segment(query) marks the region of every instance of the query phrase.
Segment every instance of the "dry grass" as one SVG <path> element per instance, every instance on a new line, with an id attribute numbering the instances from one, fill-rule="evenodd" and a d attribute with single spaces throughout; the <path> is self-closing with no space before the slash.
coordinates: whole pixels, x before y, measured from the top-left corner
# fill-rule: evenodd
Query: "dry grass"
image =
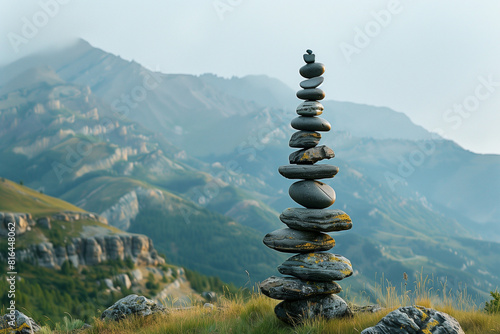
<path id="1" fill-rule="evenodd" d="M 274 307 L 279 302 L 266 297 L 256 292 L 244 301 L 241 297 L 222 297 L 213 309 L 205 308 L 201 305 L 185 310 L 173 310 L 167 315 L 156 315 L 144 318 L 133 317 L 120 322 L 104 322 L 98 319 L 94 320 L 92 328 L 84 332 L 88 334 L 106 333 L 177 333 L 181 334 L 188 333 L 284 333 L 306 334 L 321 333 L 346 334 L 358 334 L 364 329 L 375 325 L 389 312 L 401 306 L 414 305 L 414 304 L 432 308 L 445 312 L 457 319 L 466 333 L 473 334 L 500 333 L 500 314 L 489 315 L 478 308 L 467 296 L 465 291 L 452 293 L 446 289 L 445 283 L 438 291 L 429 286 L 430 279 L 422 274 L 412 286 L 413 290 L 406 290 L 406 285 L 401 287 L 400 294 L 390 283 L 382 281 L 376 288 L 377 292 L 377 303 L 385 308 L 381 311 L 376 313 L 361 313 L 351 318 L 330 320 L 316 319 L 294 328 L 287 325 L 278 320 L 274 314 Z"/>

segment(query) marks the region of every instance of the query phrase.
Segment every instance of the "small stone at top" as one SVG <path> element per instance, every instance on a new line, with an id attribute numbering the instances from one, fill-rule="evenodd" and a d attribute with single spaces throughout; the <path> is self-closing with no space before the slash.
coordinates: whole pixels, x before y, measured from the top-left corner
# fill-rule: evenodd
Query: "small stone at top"
<path id="1" fill-rule="evenodd" d="M 313 51 L 308 49 L 306 54 L 303 55 L 303 58 L 306 63 L 310 64 L 315 62 L 315 55 L 311 52 Z"/>

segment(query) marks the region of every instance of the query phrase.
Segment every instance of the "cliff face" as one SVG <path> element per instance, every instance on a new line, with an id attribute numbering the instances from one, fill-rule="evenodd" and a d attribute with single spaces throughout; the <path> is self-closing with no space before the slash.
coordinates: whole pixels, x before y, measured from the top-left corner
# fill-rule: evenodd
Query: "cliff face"
<path id="1" fill-rule="evenodd" d="M 151 239 L 143 235 L 121 234 L 116 235 L 98 235 L 93 237 L 81 238 L 73 238 L 67 245 L 55 246 L 49 242 L 33 245 L 26 249 L 18 251 L 18 258 L 23 261 L 27 261 L 42 266 L 52 268 L 59 268 L 64 262 L 68 260 L 76 267 L 83 265 L 95 265 L 107 260 L 125 260 L 128 256 L 133 260 L 136 265 L 152 265 L 154 266 L 165 263 L 164 259 L 158 256 L 157 252 L 154 248 Z"/>
<path id="2" fill-rule="evenodd" d="M 96 233 L 90 236 L 84 235 L 73 237 L 62 245 L 53 243 L 48 241 L 29 245 L 23 245 L 17 249 L 16 256 L 18 260 L 25 261 L 45 267 L 58 269 L 65 261 L 69 261 L 76 267 L 83 265 L 95 265 L 108 260 L 124 260 L 129 257 L 138 266 L 157 266 L 165 263 L 164 259 L 158 256 L 151 239 L 144 235 L 124 233 L 114 234 L 110 231 L 96 226 Z M 0 212 L 0 235 L 7 235 L 9 222 L 16 223 L 16 235 L 20 236 L 26 233 L 41 233 L 51 229 L 51 220 L 62 222 L 91 221 L 107 224 L 107 220 L 103 217 L 92 213 L 66 211 L 55 214 L 50 217 L 42 217 L 35 221 L 29 213 L 20 213 Z M 46 236 L 41 234 L 41 240 L 47 240 Z M 17 242 L 23 242 L 21 237 Z M 33 229 L 36 225 L 40 229 Z"/>

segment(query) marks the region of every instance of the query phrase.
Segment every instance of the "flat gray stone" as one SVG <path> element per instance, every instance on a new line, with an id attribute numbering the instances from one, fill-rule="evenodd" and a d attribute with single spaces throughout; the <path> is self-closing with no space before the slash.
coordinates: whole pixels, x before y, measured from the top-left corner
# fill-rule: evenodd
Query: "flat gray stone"
<path id="1" fill-rule="evenodd" d="M 321 63 L 310 63 L 301 67 L 299 70 L 300 75 L 304 77 L 310 79 L 308 78 L 318 77 L 322 75 L 325 71 L 325 66 Z"/>
<path id="2" fill-rule="evenodd" d="M 292 199 L 299 204 L 307 208 L 314 209 L 323 209 L 329 207 L 335 202 L 336 197 L 334 189 L 327 184 L 314 180 L 301 180 L 303 181 L 298 181 L 292 184 L 289 189 L 289 194 Z"/>
<path id="3" fill-rule="evenodd" d="M 302 116 L 307 116 L 309 117 L 321 115 L 324 109 L 323 105 L 320 102 L 316 101 L 305 101 L 299 105 L 296 110 L 296 113 Z"/>
<path id="4" fill-rule="evenodd" d="M 329 282 L 320 282 L 306 281 L 293 277 L 280 277 L 272 276 L 260 283 L 260 289 L 263 294 L 271 298 L 281 300 L 297 300 L 319 295 L 332 294 L 340 293 L 342 290 L 341 286 L 337 283 L 333 281 Z"/>
<path id="5" fill-rule="evenodd" d="M 349 317 L 353 316 L 352 312 L 346 302 L 340 297 L 334 294 L 324 296 L 317 296 L 306 299 L 293 301 L 284 301 L 278 304 L 275 308 L 275 315 L 281 320 L 291 325 L 298 325 L 309 319 L 321 318 L 330 319 Z"/>
<path id="6" fill-rule="evenodd" d="M 323 144 L 322 146 L 313 147 L 313 148 L 299 150 L 290 154 L 289 159 L 290 164 L 313 164 L 319 161 L 326 159 L 330 159 L 335 157 L 333 150 Z"/>
<path id="7" fill-rule="evenodd" d="M 311 148 L 317 146 L 321 139 L 321 134 L 317 132 L 311 131 L 296 131 L 291 137 L 289 142 L 289 146 L 295 148 Z"/>
<path id="8" fill-rule="evenodd" d="M 317 165 L 288 165 L 280 166 L 278 170 L 281 175 L 289 179 L 317 179 L 332 178 L 338 173 L 339 169 L 337 166 L 322 164 Z"/>
<path id="9" fill-rule="evenodd" d="M 347 230 L 352 229 L 352 222 L 350 217 L 343 211 L 335 209 L 315 209 L 293 208 L 288 208 L 283 211 L 280 216 L 280 220 L 288 226 L 293 229 L 309 231 L 333 232 Z"/>
<path id="10" fill-rule="evenodd" d="M 315 88 L 322 84 L 324 81 L 324 77 L 314 77 L 316 78 L 308 79 L 303 81 L 299 84 L 301 88 L 308 89 Z"/>
<path id="11" fill-rule="evenodd" d="M 334 247 L 335 241 L 332 237 L 325 233 L 306 231 L 301 231 L 288 228 L 282 228 L 284 229 L 279 229 L 267 234 L 263 240 L 264 244 L 270 248 L 283 252 L 290 253 L 307 253 L 319 251 L 326 251 Z"/>
<path id="12" fill-rule="evenodd" d="M 326 120 L 319 117 L 299 116 L 291 120 L 291 125 L 294 129 L 298 130 L 311 131 L 330 131 L 331 127 L 330 123 Z"/>
<path id="13" fill-rule="evenodd" d="M 307 253 L 305 254 L 299 254 L 291 257 L 278 267 L 279 272 L 284 275 L 291 275 L 300 279 L 316 281 L 324 281 L 341 280 L 352 275 L 353 272 L 351 263 L 348 259 L 342 256 L 329 253 Z"/>
<path id="14" fill-rule="evenodd" d="M 308 89 L 304 89 L 297 92 L 296 95 L 299 99 L 314 101 L 317 100 L 321 100 L 325 98 L 325 92 L 322 90 L 318 88 L 312 88 Z"/>
<path id="15" fill-rule="evenodd" d="M 424 333 L 447 334 L 465 334 L 457 320 L 446 313 L 437 311 L 433 309 L 427 308 L 420 306 L 406 306 L 398 309 L 387 314 L 378 324 L 373 327 L 368 328 L 362 331 L 361 334 L 417 334 Z"/>

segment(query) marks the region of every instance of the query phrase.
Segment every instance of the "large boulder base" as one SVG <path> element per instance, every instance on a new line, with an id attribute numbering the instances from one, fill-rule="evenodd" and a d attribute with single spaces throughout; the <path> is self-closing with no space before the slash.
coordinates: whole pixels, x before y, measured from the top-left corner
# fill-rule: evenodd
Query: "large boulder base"
<path id="1" fill-rule="evenodd" d="M 409 306 L 402 307 L 390 313 L 381 320 L 378 324 L 373 327 L 368 328 L 362 331 L 361 334 L 423 334 L 427 333 L 442 334 L 465 334 L 457 320 L 445 313 L 420 306 Z"/>
<path id="2" fill-rule="evenodd" d="M 165 313 L 165 307 L 143 296 L 139 296 L 135 294 L 133 294 L 119 300 L 114 304 L 103 312 L 100 319 L 108 320 L 119 321 L 131 315 L 137 315 L 142 317 L 151 315 L 157 313 Z"/>
<path id="3" fill-rule="evenodd" d="M 318 296 L 307 299 L 292 301 L 284 301 L 278 304 L 275 308 L 275 315 L 281 320 L 289 324 L 294 325 L 300 324 L 306 320 L 321 317 L 328 319 L 341 318 L 348 316 L 352 316 L 352 312 L 346 302 L 340 297 L 334 294 L 330 295 L 324 296 Z"/>

